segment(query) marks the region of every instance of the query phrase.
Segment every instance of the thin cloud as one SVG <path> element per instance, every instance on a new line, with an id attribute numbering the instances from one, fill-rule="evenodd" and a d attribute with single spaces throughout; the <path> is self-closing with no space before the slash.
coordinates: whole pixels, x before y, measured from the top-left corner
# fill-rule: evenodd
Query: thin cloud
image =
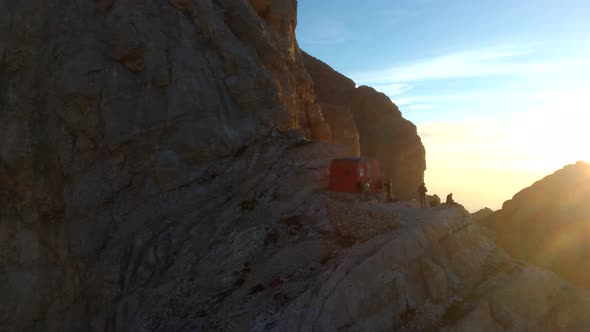
<path id="1" fill-rule="evenodd" d="M 403 109 L 410 111 L 424 110 L 428 110 L 436 108 L 436 106 L 435 105 L 425 104 L 415 104 L 407 106 Z"/>
<path id="2" fill-rule="evenodd" d="M 376 85 L 372 86 L 377 90 L 389 96 L 394 96 L 403 94 L 411 90 L 413 88 L 409 85 L 404 83 L 394 83 L 392 84 Z"/>
<path id="3" fill-rule="evenodd" d="M 504 47 L 451 53 L 393 67 L 383 70 L 350 74 L 350 76 L 358 82 L 376 84 L 383 84 L 404 83 L 427 80 L 434 80 L 488 76 L 509 75 L 538 74 L 557 72 L 563 67 L 563 63 L 546 61 L 533 62 L 529 59 L 524 60 L 519 58 L 532 53 L 533 49 L 512 49 Z"/>
<path id="4" fill-rule="evenodd" d="M 421 101 L 423 100 L 418 97 L 400 97 L 390 96 L 393 102 L 398 106 L 404 106 L 416 103 Z"/>
<path id="5" fill-rule="evenodd" d="M 584 86 L 576 86 L 565 89 L 555 89 L 547 90 L 541 87 L 530 91 L 523 91 L 509 87 L 502 87 L 495 89 L 480 90 L 457 93 L 433 95 L 420 95 L 400 97 L 401 105 L 407 105 L 419 103 L 432 104 L 466 102 L 476 104 L 492 101 L 495 103 L 503 102 L 504 103 L 529 102 L 543 102 L 560 100 L 565 101 L 573 99 L 578 100 L 579 96 L 590 96 L 590 87 L 586 85 Z"/>

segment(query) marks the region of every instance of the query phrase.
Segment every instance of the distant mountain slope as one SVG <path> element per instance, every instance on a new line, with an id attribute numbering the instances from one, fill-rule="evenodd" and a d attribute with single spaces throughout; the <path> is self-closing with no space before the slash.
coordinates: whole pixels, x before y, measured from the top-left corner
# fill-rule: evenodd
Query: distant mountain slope
<path id="1" fill-rule="evenodd" d="M 492 214 L 487 223 L 496 233 L 498 241 L 512 254 L 516 257 L 549 269 L 580 285 L 590 288 L 590 165 L 582 162 L 566 166 L 516 194 L 512 199 L 505 202 L 502 209 Z"/>

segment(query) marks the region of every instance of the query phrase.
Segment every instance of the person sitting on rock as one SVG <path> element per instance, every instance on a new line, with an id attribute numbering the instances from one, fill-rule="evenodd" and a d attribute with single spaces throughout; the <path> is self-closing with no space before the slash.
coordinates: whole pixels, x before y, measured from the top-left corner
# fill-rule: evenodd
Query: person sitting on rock
<path id="1" fill-rule="evenodd" d="M 426 187 L 425 188 L 425 183 L 422 183 L 418 189 L 420 200 L 421 208 L 425 208 L 427 207 L 426 200 L 426 192 L 428 191 Z"/>
<path id="2" fill-rule="evenodd" d="M 455 203 L 454 199 L 453 198 L 453 193 L 449 193 L 446 198 L 446 202 L 445 203 L 449 205 L 454 205 Z"/>

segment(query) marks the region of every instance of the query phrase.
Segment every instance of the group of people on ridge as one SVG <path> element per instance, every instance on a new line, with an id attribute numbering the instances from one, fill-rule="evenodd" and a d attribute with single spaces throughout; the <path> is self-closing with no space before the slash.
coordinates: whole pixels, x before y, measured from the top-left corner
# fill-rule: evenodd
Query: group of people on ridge
<path id="1" fill-rule="evenodd" d="M 426 187 L 424 182 L 419 186 L 418 190 L 421 208 L 426 208 L 427 206 L 427 196 L 426 194 L 428 191 Z M 446 200 L 445 204 L 450 205 L 455 205 L 456 203 L 453 198 L 453 193 L 449 193 L 446 198 Z"/>
<path id="2" fill-rule="evenodd" d="M 393 194 L 392 188 L 393 186 L 393 182 L 391 179 L 387 179 L 383 184 L 384 189 L 386 194 L 386 202 L 393 202 L 397 201 Z M 428 205 L 426 192 L 428 192 L 424 182 L 419 186 L 418 190 L 421 208 L 426 208 Z M 363 200 L 368 200 L 371 194 L 371 189 L 370 184 L 367 180 L 364 184 L 358 183 L 358 187 L 359 191 L 363 194 Z M 453 198 L 453 193 L 449 193 L 446 198 L 445 204 L 450 205 L 455 205 L 456 203 Z M 440 201 L 436 195 L 434 195 L 437 200 L 436 204 L 430 206 L 436 206 Z"/>

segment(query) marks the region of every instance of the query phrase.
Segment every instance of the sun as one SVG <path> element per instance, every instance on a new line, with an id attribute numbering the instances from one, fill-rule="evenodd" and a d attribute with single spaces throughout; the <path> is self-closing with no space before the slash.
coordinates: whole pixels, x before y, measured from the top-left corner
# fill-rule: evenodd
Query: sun
<path id="1" fill-rule="evenodd" d="M 544 111 L 532 111 L 524 113 L 512 121 L 506 134 L 508 137 L 507 141 L 511 142 L 511 149 L 516 149 L 529 159 L 532 167 L 554 170 L 577 161 L 590 161 L 590 112 L 583 111 L 570 105 L 570 109 L 565 103 L 562 110 L 555 109 Z"/>

